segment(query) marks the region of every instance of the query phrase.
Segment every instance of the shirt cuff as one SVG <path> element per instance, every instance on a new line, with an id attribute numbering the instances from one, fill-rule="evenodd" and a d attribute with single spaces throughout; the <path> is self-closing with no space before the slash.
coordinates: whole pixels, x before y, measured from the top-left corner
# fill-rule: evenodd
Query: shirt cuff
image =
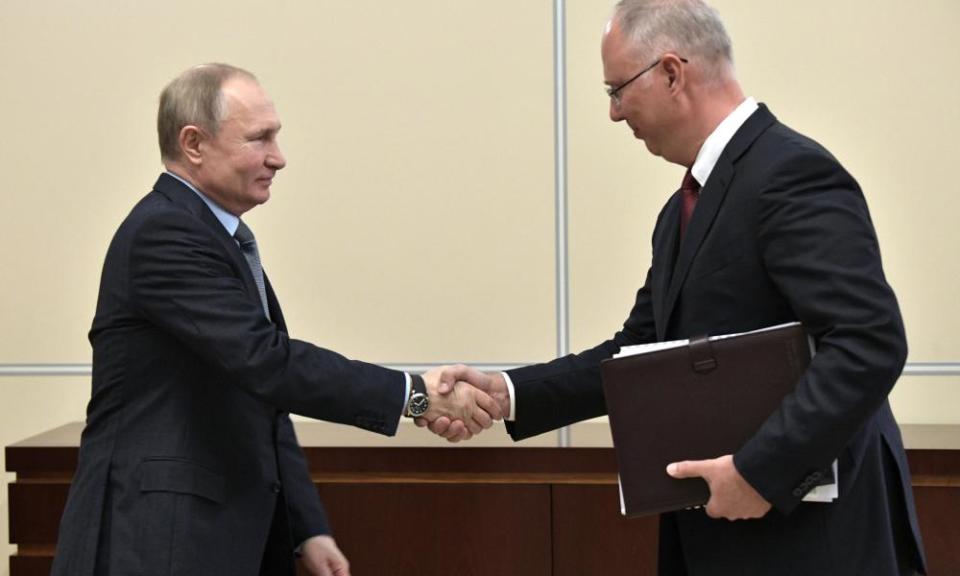
<path id="1" fill-rule="evenodd" d="M 505 381 L 507 388 L 510 404 L 509 413 L 505 417 L 505 421 L 515 421 L 516 417 L 515 399 L 514 385 L 510 377 L 506 372 L 501 372 L 502 375 Z"/>

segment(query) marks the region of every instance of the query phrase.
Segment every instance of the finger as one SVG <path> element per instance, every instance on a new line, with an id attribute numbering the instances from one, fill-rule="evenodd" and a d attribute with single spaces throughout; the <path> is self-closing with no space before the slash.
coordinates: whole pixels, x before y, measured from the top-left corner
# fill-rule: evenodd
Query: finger
<path id="1" fill-rule="evenodd" d="M 718 506 L 714 503 L 714 499 L 712 497 L 708 502 L 704 510 L 707 515 L 711 518 L 715 519 L 719 519 L 723 517 L 722 513 Z"/>
<path id="2" fill-rule="evenodd" d="M 473 435 L 462 420 L 454 420 L 444 436 L 450 443 L 456 443 L 465 440 L 469 440 Z"/>
<path id="3" fill-rule="evenodd" d="M 327 557 L 321 557 L 316 565 L 316 576 L 335 576 L 331 569 L 329 565 L 331 559 Z"/>
<path id="4" fill-rule="evenodd" d="M 477 390 L 473 390 L 471 396 L 476 405 L 471 408 L 471 417 L 473 421 L 483 429 L 487 429 L 493 426 L 493 419 L 490 414 L 487 413 L 481 403 L 485 403 L 484 398 L 489 398 L 487 395 Z M 496 404 L 495 400 L 492 404 Z"/>
<path id="5" fill-rule="evenodd" d="M 456 420 L 451 422 L 449 426 L 445 432 L 440 435 L 451 441 L 457 441 L 467 432 L 466 427 L 461 420 Z"/>
<path id="6" fill-rule="evenodd" d="M 333 567 L 333 576 L 350 576 L 349 563 L 346 558 L 341 555 L 337 560 L 337 563 Z"/>
<path id="7" fill-rule="evenodd" d="M 419 417 L 414 419 L 416 426 L 420 427 L 424 427 L 428 426 L 429 422 L 425 419 L 421 417 Z"/>
<path id="8" fill-rule="evenodd" d="M 473 411 L 472 417 L 473 421 L 477 424 L 483 429 L 489 429 L 493 424 L 493 420 L 488 413 L 481 409 L 478 408 Z"/>
<path id="9" fill-rule="evenodd" d="M 716 519 L 724 519 L 731 522 L 743 519 L 739 516 L 733 514 L 733 509 L 729 506 L 725 506 L 715 499 L 716 498 L 711 497 L 704 509 L 705 513 L 711 518 Z"/>
<path id="10" fill-rule="evenodd" d="M 445 416 L 441 416 L 429 424 L 429 429 L 434 433 L 443 437 L 451 425 L 450 419 Z"/>
<path id="11" fill-rule="evenodd" d="M 483 431 L 483 427 L 481 425 L 471 418 L 468 418 L 464 423 L 471 435 L 475 435 L 479 434 Z"/>
<path id="12" fill-rule="evenodd" d="M 494 420 L 501 420 L 503 416 L 499 403 L 496 401 L 486 393 L 478 392 L 474 396 L 477 406 L 485 412 Z"/>
<path id="13" fill-rule="evenodd" d="M 685 478 L 706 477 L 705 463 L 709 461 L 683 461 L 669 464 L 666 469 L 667 473 L 672 477 L 680 479 Z"/>

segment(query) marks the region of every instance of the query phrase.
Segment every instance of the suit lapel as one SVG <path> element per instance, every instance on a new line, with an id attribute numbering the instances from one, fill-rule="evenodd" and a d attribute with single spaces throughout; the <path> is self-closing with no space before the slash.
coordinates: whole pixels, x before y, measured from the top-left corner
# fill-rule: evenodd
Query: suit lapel
<path id="1" fill-rule="evenodd" d="M 701 189 L 701 194 L 687 228 L 686 234 L 680 243 L 679 250 L 665 299 L 664 316 L 664 330 L 668 324 L 672 312 L 691 265 L 714 221 L 725 196 L 733 173 L 732 164 L 722 162 L 722 155 L 721 160 L 716 164 L 705 186 Z M 674 228 L 678 229 L 680 224 L 675 224 Z"/>
<path id="2" fill-rule="evenodd" d="M 271 284 L 265 272 L 264 273 L 265 290 L 267 295 L 268 307 L 271 321 L 282 331 L 286 331 L 285 321 L 277 298 L 274 292 Z"/>
<path id="3" fill-rule="evenodd" d="M 726 196 L 735 174 L 735 164 L 761 134 L 777 120 L 762 103 L 757 111 L 753 113 L 734 135 L 723 151 L 701 191 L 700 197 L 687 228 L 686 235 L 680 243 L 675 265 L 671 274 L 663 303 L 662 321 L 657 324 L 658 333 L 661 339 L 665 337 L 666 331 L 678 298 L 691 266 L 713 225 Z M 679 216 L 677 207 L 667 229 L 676 238 L 679 234 Z M 672 203 L 679 205 L 676 195 Z"/>
<path id="4" fill-rule="evenodd" d="M 678 190 L 669 200 L 662 217 L 663 227 L 662 231 L 655 236 L 654 242 L 652 267 L 655 272 L 652 277 L 651 295 L 652 299 L 655 324 L 659 340 L 663 340 L 665 335 L 667 309 L 666 304 L 666 298 L 673 272 L 679 245 L 679 223 L 682 200 Z"/>

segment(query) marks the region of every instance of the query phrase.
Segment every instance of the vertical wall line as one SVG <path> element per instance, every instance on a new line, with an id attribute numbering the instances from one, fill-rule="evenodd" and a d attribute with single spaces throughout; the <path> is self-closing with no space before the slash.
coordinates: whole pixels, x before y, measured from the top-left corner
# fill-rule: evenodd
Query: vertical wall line
<path id="1" fill-rule="evenodd" d="M 565 0 L 554 0 L 554 113 L 555 199 L 556 281 L 556 318 L 557 336 L 556 349 L 558 357 L 567 355 L 570 349 L 569 342 L 569 303 L 567 177 L 566 61 L 565 54 L 566 35 L 565 20 Z M 570 431 L 568 427 L 563 427 L 558 432 L 558 446 L 567 448 L 570 444 Z"/>

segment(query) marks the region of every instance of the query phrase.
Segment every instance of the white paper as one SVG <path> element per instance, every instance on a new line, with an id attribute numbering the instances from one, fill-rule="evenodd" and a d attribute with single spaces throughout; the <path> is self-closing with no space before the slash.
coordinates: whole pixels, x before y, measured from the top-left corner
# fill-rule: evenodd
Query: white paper
<path id="1" fill-rule="evenodd" d="M 655 342 L 622 347 L 618 353 L 614 355 L 614 358 L 648 353 L 657 351 L 685 346 L 689 344 L 689 339 Z M 759 333 L 793 326 L 801 324 L 798 322 L 791 322 L 778 325 L 762 328 L 753 331 L 712 336 L 707 339 L 711 342 L 722 340 L 733 337 Z M 813 349 L 811 345 L 811 353 L 813 353 Z"/>
<path id="2" fill-rule="evenodd" d="M 838 486 L 838 463 L 835 459 L 832 465 L 834 480 L 832 483 L 816 487 L 805 495 L 802 500 L 806 502 L 816 502 L 827 503 L 832 502 L 837 499 L 839 495 Z"/>

